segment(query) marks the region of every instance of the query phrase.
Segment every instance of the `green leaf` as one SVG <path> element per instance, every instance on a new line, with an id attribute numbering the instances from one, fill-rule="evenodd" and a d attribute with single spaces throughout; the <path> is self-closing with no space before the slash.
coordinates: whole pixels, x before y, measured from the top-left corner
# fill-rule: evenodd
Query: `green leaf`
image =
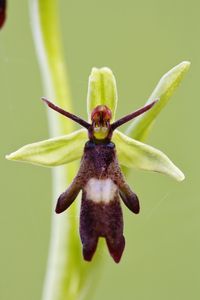
<path id="1" fill-rule="evenodd" d="M 165 154 L 158 150 L 150 146 L 138 141 L 133 139 L 118 131 L 114 132 L 113 141 L 116 145 L 118 160 L 119 158 L 119 163 L 126 167 L 158 172 L 168 175 L 172 177 L 178 181 L 184 180 L 184 175 L 170 160 Z"/>
<path id="2" fill-rule="evenodd" d="M 38 142 L 26 145 L 21 148 L 15 152 L 11 153 L 12 154 L 6 156 L 7 159 L 10 160 L 20 161 L 47 167 L 57 166 L 65 164 L 78 159 L 82 156 L 84 145 L 87 139 L 87 132 L 85 129 L 81 129 L 70 134 Z"/>
<path id="3" fill-rule="evenodd" d="M 96 106 L 101 105 L 106 105 L 112 112 L 112 119 L 113 121 L 115 117 L 115 113 L 117 105 L 118 98 L 117 95 L 117 90 L 115 77 L 110 69 L 106 67 L 98 69 L 99 68 L 93 68 L 91 73 L 89 77 L 88 89 L 87 100 L 87 105 L 88 119 L 90 122 L 91 118 L 91 113 Z"/>
<path id="4" fill-rule="evenodd" d="M 167 103 L 177 87 L 182 80 L 185 74 L 188 70 L 190 66 L 190 62 L 184 61 L 172 69 L 168 72 L 161 78 L 146 104 L 148 104 L 157 99 L 160 99 L 153 108 L 146 113 L 142 115 L 135 119 L 127 129 L 126 134 L 131 137 L 138 140 L 144 140 L 148 134 L 152 124 L 157 116 Z"/>

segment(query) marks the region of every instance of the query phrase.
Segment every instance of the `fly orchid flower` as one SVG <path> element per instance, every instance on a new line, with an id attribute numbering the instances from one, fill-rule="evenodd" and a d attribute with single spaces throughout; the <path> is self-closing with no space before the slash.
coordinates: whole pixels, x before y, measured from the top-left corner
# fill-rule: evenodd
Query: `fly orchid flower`
<path id="1" fill-rule="evenodd" d="M 99 69 L 93 68 L 89 81 L 87 104 L 89 121 L 88 122 L 70 113 L 55 105 L 45 98 L 42 98 L 47 105 L 54 110 L 79 124 L 84 128 L 76 131 L 70 134 L 27 145 L 6 157 L 10 160 L 16 160 L 44 166 L 59 166 L 81 158 L 82 157 L 79 170 L 71 185 L 59 196 L 56 208 L 56 213 L 60 213 L 67 209 L 73 202 L 82 190 L 82 196 L 80 218 L 80 234 L 83 247 L 83 255 L 85 260 L 90 261 L 95 253 L 99 237 L 104 237 L 111 255 L 116 262 L 120 261 L 125 245 L 125 240 L 123 234 L 123 220 L 120 199 L 121 198 L 126 206 L 134 213 L 139 213 L 139 202 L 137 196 L 131 189 L 127 183 L 119 165 L 145 170 L 159 172 L 170 176 L 179 181 L 184 180 L 184 175 L 170 160 L 167 156 L 160 151 L 148 145 L 131 138 L 117 130 L 119 126 L 146 112 L 146 114 L 155 112 L 159 106 L 159 100 L 152 101 L 140 109 L 115 121 L 115 114 L 117 103 L 117 92 L 115 79 L 110 69 L 106 68 Z"/>

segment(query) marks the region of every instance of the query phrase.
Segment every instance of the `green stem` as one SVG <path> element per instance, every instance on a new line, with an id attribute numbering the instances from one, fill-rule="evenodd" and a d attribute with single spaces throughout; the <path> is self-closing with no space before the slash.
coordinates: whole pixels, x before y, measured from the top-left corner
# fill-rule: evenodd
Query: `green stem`
<path id="1" fill-rule="evenodd" d="M 32 26 L 38 58 L 45 90 L 46 96 L 51 97 L 50 99 L 65 109 L 72 111 L 72 106 L 67 73 L 66 72 L 66 67 L 64 62 L 63 53 L 61 45 L 61 40 L 59 24 L 58 19 L 58 12 L 57 1 L 53 0 L 31 0 L 31 6 Z M 55 120 L 57 120 L 59 127 L 57 130 L 56 134 L 65 134 L 71 132 L 74 128 L 73 123 L 59 116 L 55 116 Z"/>
<path id="2" fill-rule="evenodd" d="M 83 299 L 83 294 L 88 285 L 88 282 L 91 266 L 84 262 L 81 255 L 80 242 L 78 235 L 78 223 L 77 208 L 76 204 L 71 207 L 67 213 L 58 216 L 54 212 L 55 203 L 53 201 L 51 238 L 48 262 L 46 275 L 43 294 L 43 300 L 72 300 Z M 72 111 L 68 80 L 62 52 L 58 13 L 57 1 L 53 0 L 30 0 L 30 7 L 33 35 L 45 92 L 44 96 L 50 99 L 56 104 L 69 111 Z M 52 169 L 53 179 L 53 199 L 56 200 L 59 194 L 65 190 L 72 180 L 74 176 L 76 168 L 75 163 L 61 167 Z M 56 136 L 68 133 L 73 130 L 73 123 L 65 118 L 51 111 L 48 111 L 49 130 L 51 136 Z"/>

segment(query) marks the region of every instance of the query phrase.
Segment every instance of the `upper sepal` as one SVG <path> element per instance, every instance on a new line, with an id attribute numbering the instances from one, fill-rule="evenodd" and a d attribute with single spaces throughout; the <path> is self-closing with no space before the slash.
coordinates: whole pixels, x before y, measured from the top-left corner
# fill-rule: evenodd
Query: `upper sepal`
<path id="1" fill-rule="evenodd" d="M 24 146 L 18 150 L 6 156 L 7 160 L 13 160 L 35 164 L 37 165 L 49 167 L 62 165 L 68 163 L 77 159 L 81 158 L 84 146 L 87 139 L 87 132 L 85 129 L 81 129 L 70 134 L 38 142 L 30 144 Z"/>
<path id="2" fill-rule="evenodd" d="M 90 122 L 91 118 L 91 114 L 94 109 L 99 105 L 106 105 L 112 112 L 112 121 L 114 121 L 115 117 L 115 113 L 117 105 L 118 98 L 117 93 L 116 81 L 114 76 L 112 72 L 109 68 L 105 67 L 101 68 L 93 68 L 91 73 L 89 77 L 88 89 L 87 98 L 87 105 L 88 119 Z"/>
<path id="3" fill-rule="evenodd" d="M 117 152 L 119 163 L 127 167 L 158 172 L 165 174 L 170 176 L 178 181 L 184 180 L 184 175 L 172 162 L 166 155 L 159 150 L 153 147 L 133 139 L 120 132 L 116 130 L 113 136 L 113 140 L 116 145 Z"/>

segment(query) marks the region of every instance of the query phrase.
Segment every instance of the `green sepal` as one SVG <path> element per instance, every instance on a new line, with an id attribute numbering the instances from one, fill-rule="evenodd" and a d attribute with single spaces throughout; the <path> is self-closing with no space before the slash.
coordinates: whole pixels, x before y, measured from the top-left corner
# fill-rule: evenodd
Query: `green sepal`
<path id="1" fill-rule="evenodd" d="M 85 142 L 87 141 L 87 132 L 85 129 L 81 129 L 70 134 L 38 142 L 30 144 L 24 146 L 18 150 L 6 156 L 7 159 L 10 160 L 25 162 L 41 166 L 50 167 L 62 165 L 78 159 L 82 157 Z"/>
<path id="2" fill-rule="evenodd" d="M 184 175 L 171 161 L 166 155 L 159 150 L 153 147 L 133 139 L 120 132 L 116 130 L 113 136 L 113 141 L 116 146 L 118 159 L 120 164 L 129 168 L 134 168 L 151 171 L 159 172 L 170 176 L 178 181 L 184 180 Z"/>
<path id="3" fill-rule="evenodd" d="M 114 76 L 112 72 L 109 68 L 105 67 L 99 69 L 97 68 L 93 68 L 89 77 L 88 89 L 87 98 L 87 104 L 88 120 L 91 121 L 91 113 L 96 106 L 101 105 L 106 105 L 112 112 L 112 121 L 114 121 L 115 117 L 115 113 L 117 105 L 118 98 L 117 93 L 116 81 Z"/>
<path id="4" fill-rule="evenodd" d="M 158 101 L 151 110 L 133 120 L 126 132 L 127 135 L 135 139 L 139 140 L 143 140 L 146 138 L 155 119 L 160 112 L 165 106 L 168 102 L 170 98 L 182 80 L 185 74 L 189 69 L 191 63 L 187 61 L 183 61 L 183 62 L 179 64 L 166 73 L 160 80 L 157 85 L 153 92 L 149 98 L 146 104 L 148 104 L 157 99 Z"/>

